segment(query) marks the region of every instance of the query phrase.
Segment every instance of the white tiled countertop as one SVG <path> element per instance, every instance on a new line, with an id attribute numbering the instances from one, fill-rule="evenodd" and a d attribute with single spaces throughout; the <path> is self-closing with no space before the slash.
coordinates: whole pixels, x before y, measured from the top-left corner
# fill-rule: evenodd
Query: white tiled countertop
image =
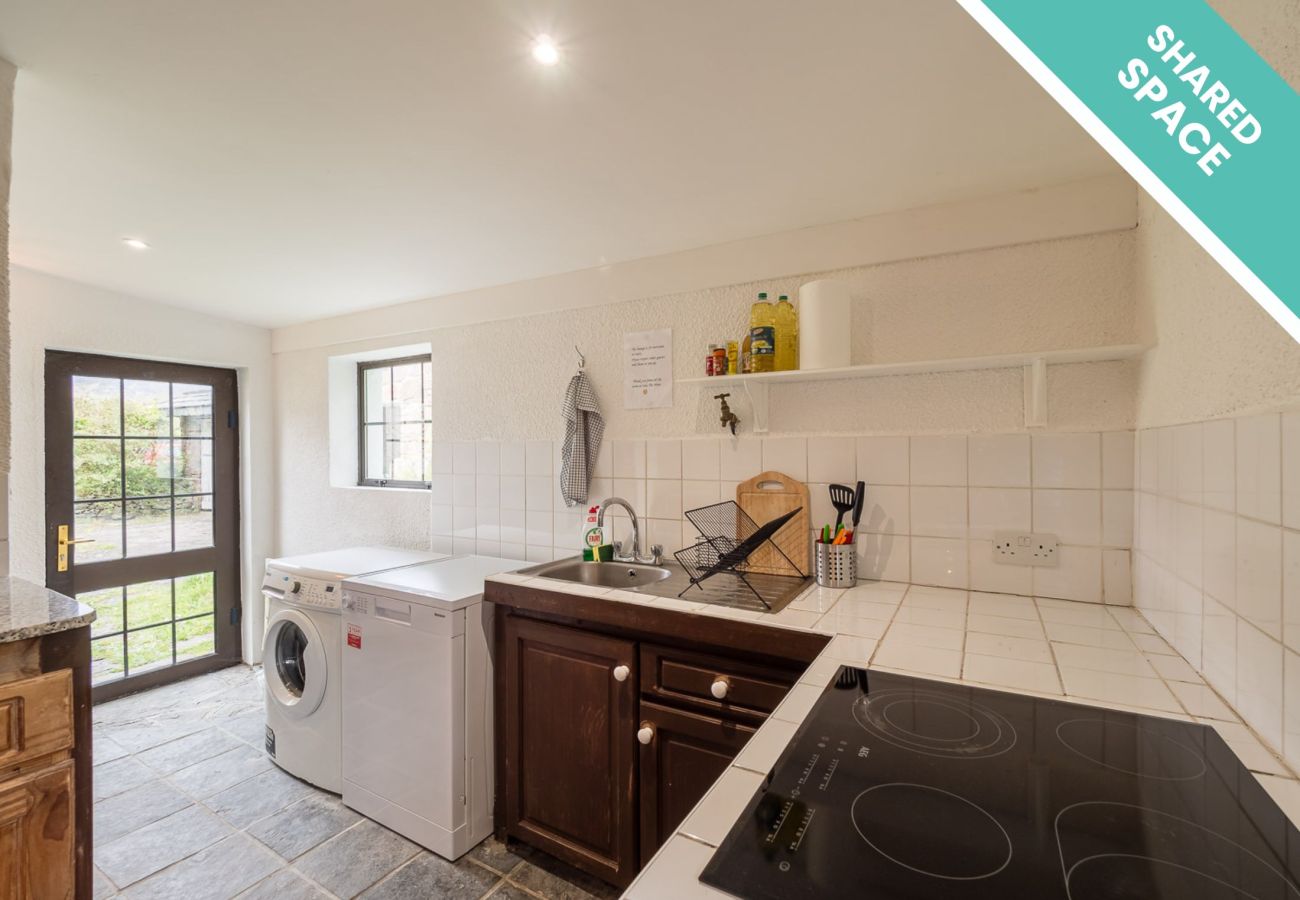
<path id="1" fill-rule="evenodd" d="M 989 594 L 888 582 L 864 582 L 849 590 L 808 589 L 778 614 L 768 614 L 508 573 L 493 580 L 604 599 L 832 635 L 831 642 L 623 896 L 637 900 L 674 896 L 678 900 L 729 897 L 698 882 L 698 876 L 841 664 L 857 666 L 1204 723 L 1214 727 L 1295 823 L 1300 823 L 1300 782 L 1181 656 L 1134 609 L 1013 595 Z"/>

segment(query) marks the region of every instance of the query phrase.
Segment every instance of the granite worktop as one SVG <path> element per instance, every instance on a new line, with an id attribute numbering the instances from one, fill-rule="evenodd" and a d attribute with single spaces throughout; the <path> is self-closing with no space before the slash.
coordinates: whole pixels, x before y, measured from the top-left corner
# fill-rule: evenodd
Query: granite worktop
<path id="1" fill-rule="evenodd" d="M 94 609 L 71 598 L 31 582 L 12 577 L 0 577 L 0 643 L 18 641 L 88 625 L 95 620 L 96 614 Z"/>

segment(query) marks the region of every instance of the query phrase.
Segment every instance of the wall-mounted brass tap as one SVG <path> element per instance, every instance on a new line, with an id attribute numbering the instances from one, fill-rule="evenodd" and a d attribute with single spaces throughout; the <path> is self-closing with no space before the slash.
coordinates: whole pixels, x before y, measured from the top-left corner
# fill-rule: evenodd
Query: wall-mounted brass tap
<path id="1" fill-rule="evenodd" d="M 732 435 L 736 434 L 737 427 L 740 422 L 739 418 L 734 413 L 729 406 L 726 399 L 730 396 L 729 392 L 718 395 L 714 398 L 720 400 L 721 407 L 720 412 L 721 425 L 725 428 L 729 426 L 731 431 Z"/>

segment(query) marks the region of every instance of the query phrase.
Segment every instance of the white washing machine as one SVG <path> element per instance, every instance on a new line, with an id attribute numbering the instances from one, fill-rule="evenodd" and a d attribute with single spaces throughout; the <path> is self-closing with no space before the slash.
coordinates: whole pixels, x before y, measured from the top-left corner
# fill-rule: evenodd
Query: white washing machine
<path id="1" fill-rule="evenodd" d="M 482 602 L 485 577 L 531 565 L 522 561 L 476 556 L 464 556 L 344 582 L 343 716 L 343 803 L 446 858 L 456 860 L 489 835 L 492 829 L 493 763 L 492 668 L 490 649 L 494 605 Z"/>
<path id="2" fill-rule="evenodd" d="M 266 684 L 266 750 L 276 764 L 288 772 L 330 792 L 341 793 L 341 609 L 342 583 L 347 578 L 447 558 L 444 554 L 379 547 L 359 547 L 266 561 L 263 590 L 268 606 L 263 658 Z"/>

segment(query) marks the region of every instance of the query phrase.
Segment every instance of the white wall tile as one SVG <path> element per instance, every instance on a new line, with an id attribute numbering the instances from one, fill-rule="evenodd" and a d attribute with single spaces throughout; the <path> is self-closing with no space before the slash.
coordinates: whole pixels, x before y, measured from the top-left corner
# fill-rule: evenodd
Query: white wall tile
<path id="1" fill-rule="evenodd" d="M 1203 586 L 1204 551 L 1203 546 L 1203 515 L 1204 511 L 1201 507 L 1180 503 L 1176 506 L 1174 572 L 1184 581 L 1199 589 Z"/>
<path id="2" fill-rule="evenodd" d="M 1300 410 L 1283 414 L 1281 422 L 1282 456 L 1282 520 L 1284 525 L 1290 528 L 1300 529 Z"/>
<path id="3" fill-rule="evenodd" d="M 434 535 L 448 536 L 454 534 L 453 507 L 449 504 L 439 504 L 431 505 L 431 530 Z"/>
<path id="4" fill-rule="evenodd" d="M 1032 568 L 999 564 L 993 559 L 993 541 L 984 539 L 972 539 L 969 545 L 970 589 L 980 591 L 1029 595 L 1032 591 Z M 1027 490 L 1018 493 L 1028 494 Z"/>
<path id="5" fill-rule="evenodd" d="M 673 439 L 671 440 L 650 440 L 646 442 L 646 476 L 653 479 L 682 479 L 682 441 Z"/>
<path id="6" fill-rule="evenodd" d="M 592 477 L 613 478 L 612 446 L 610 441 L 602 441 L 592 471 Z M 553 473 L 557 478 L 561 474 L 562 466 L 563 442 L 553 445 L 552 452 L 554 456 L 554 468 Z"/>
<path id="7" fill-rule="evenodd" d="M 798 481 L 808 481 L 808 460 L 807 439 L 800 437 L 781 437 L 762 439 L 762 471 L 776 471 L 785 474 Z"/>
<path id="8" fill-rule="evenodd" d="M 431 446 L 431 472 L 435 474 L 449 474 L 453 472 L 453 464 L 454 448 L 451 443 L 443 441 L 434 441 Z"/>
<path id="9" fill-rule="evenodd" d="M 929 435 L 910 438 L 910 463 L 911 483 L 915 485 L 962 486 L 967 484 L 967 440 L 965 435 Z"/>
<path id="10" fill-rule="evenodd" d="M 1231 704 L 1236 705 L 1237 663 L 1237 643 L 1238 617 L 1230 608 L 1207 596 L 1204 599 L 1203 621 L 1204 625 L 1202 670 L 1206 679 Z"/>
<path id="11" fill-rule="evenodd" d="M 1230 609 L 1236 609 L 1236 517 L 1230 513 L 1206 509 L 1203 513 L 1203 585 L 1206 593 Z"/>
<path id="12" fill-rule="evenodd" d="M 1275 414 L 1236 419 L 1237 511 L 1239 515 L 1277 524 L 1281 523 L 1281 447 L 1280 416 Z"/>
<path id="13" fill-rule="evenodd" d="M 1300 652 L 1300 532 L 1282 530 L 1283 596 L 1283 642 L 1290 648 Z"/>
<path id="14" fill-rule="evenodd" d="M 905 486 L 875 485 L 868 483 L 862 516 L 859 527 L 863 532 L 897 534 L 905 535 L 910 533 L 910 505 L 909 488 Z"/>
<path id="15" fill-rule="evenodd" d="M 476 484 L 475 505 L 480 508 L 499 508 L 501 504 L 500 483 L 499 475 L 481 475 L 476 476 Z"/>
<path id="16" fill-rule="evenodd" d="M 689 480 L 706 481 L 716 481 L 720 478 L 719 457 L 719 441 L 715 438 L 686 440 L 682 441 L 682 477 Z"/>
<path id="17" fill-rule="evenodd" d="M 458 441 L 453 444 L 453 472 L 459 474 L 474 474 L 476 470 L 476 446 L 474 442 L 466 441 Z"/>
<path id="18" fill-rule="evenodd" d="M 517 544 L 520 548 L 516 558 L 522 558 L 524 553 L 523 546 L 527 539 L 526 514 L 523 510 L 513 509 L 502 509 L 500 517 L 500 538 L 503 543 Z"/>
<path id="19" fill-rule="evenodd" d="M 807 481 L 821 483 L 839 483 L 853 486 L 856 482 L 856 440 L 848 437 L 809 437 L 807 443 L 808 465 Z"/>
<path id="20" fill-rule="evenodd" d="M 1237 612 L 1265 633 L 1279 641 L 1282 636 L 1281 622 L 1282 604 L 1282 529 L 1239 517 L 1237 521 L 1237 545 L 1236 549 L 1237 569 Z"/>
<path id="21" fill-rule="evenodd" d="M 1248 624 L 1242 624 L 1238 632 L 1237 688 L 1237 709 L 1247 723 L 1252 727 L 1273 747 L 1283 746 L 1283 649 L 1281 644 Z"/>
<path id="22" fill-rule="evenodd" d="M 500 541 L 500 510 L 498 506 L 490 508 L 479 508 L 475 510 L 476 520 L 475 536 L 479 541 Z"/>
<path id="23" fill-rule="evenodd" d="M 525 505 L 527 510 L 550 511 L 554 508 L 554 497 L 555 489 L 553 480 L 549 475 L 545 477 L 528 475 L 525 480 Z"/>
<path id="24" fill-rule="evenodd" d="M 680 480 L 652 479 L 647 482 L 647 501 L 644 513 L 653 519 L 669 519 L 680 521 L 683 514 L 683 497 L 682 484 Z"/>
<path id="25" fill-rule="evenodd" d="M 910 490 L 910 511 L 911 531 L 913 535 L 957 538 L 966 537 L 967 527 L 967 505 L 966 488 L 960 487 L 913 486 Z"/>
<path id="26" fill-rule="evenodd" d="M 647 483 L 645 479 L 637 478 L 620 478 L 616 477 L 613 482 L 613 489 L 614 495 L 622 498 L 630 503 L 639 516 L 645 516 L 647 493 Z"/>
<path id="27" fill-rule="evenodd" d="M 550 547 L 553 542 L 554 528 L 552 511 L 548 510 L 530 510 L 526 512 L 525 519 L 526 536 L 525 544 Z"/>
<path id="28" fill-rule="evenodd" d="M 860 580 L 876 580 L 906 582 L 910 580 L 910 539 L 907 535 L 891 534 L 871 534 L 863 532 L 854 541 L 858 549 L 859 567 L 858 576 Z"/>
<path id="29" fill-rule="evenodd" d="M 499 556 L 505 559 L 524 561 L 525 557 L 526 549 L 524 544 L 501 541 L 499 548 Z"/>
<path id="30" fill-rule="evenodd" d="M 1097 545 L 1101 544 L 1101 492 L 1092 490 L 1034 489 L 1033 494 L 1033 532 L 1038 533 L 1048 533 L 1057 535 L 1061 542 L 1066 544 Z"/>
<path id="31" fill-rule="evenodd" d="M 1099 489 L 1101 485 L 1101 444 L 1100 435 L 1096 433 L 1035 434 L 1032 438 L 1033 460 L 1033 483 L 1035 487 L 1056 488 Z"/>
<path id="32" fill-rule="evenodd" d="M 1158 454 L 1158 435 L 1154 429 L 1146 429 L 1141 434 L 1141 439 L 1138 449 L 1139 456 L 1138 475 L 1138 486 L 1140 490 L 1153 494 L 1158 492 L 1159 461 Z"/>
<path id="33" fill-rule="evenodd" d="M 858 438 L 856 442 L 857 462 L 857 478 L 866 481 L 869 487 L 873 485 L 906 485 L 910 483 L 909 468 L 909 439 L 905 436 L 873 436 Z"/>
<path id="34" fill-rule="evenodd" d="M 1056 598 L 1094 603 L 1102 603 L 1101 552 L 1099 548 L 1062 545 L 1059 549 L 1059 565 L 1055 567 L 1041 567 L 1032 569 L 1035 596 Z"/>
<path id="35" fill-rule="evenodd" d="M 455 537 L 463 539 L 467 538 L 472 539 L 476 537 L 476 531 L 477 519 L 475 507 L 462 507 L 458 506 L 453 508 L 453 533 Z"/>
<path id="36" fill-rule="evenodd" d="M 646 529 L 644 540 L 647 553 L 652 546 L 657 545 L 662 546 L 665 559 L 671 560 L 672 555 L 683 548 L 681 519 L 677 518 L 667 519 L 656 519 L 652 518 L 641 523 Z"/>
<path id="37" fill-rule="evenodd" d="M 476 450 L 476 475 L 500 475 L 500 445 L 493 441 L 478 441 L 475 446 Z"/>
<path id="38" fill-rule="evenodd" d="M 612 474 L 614 478 L 646 478 L 646 442 L 642 440 L 617 440 L 612 443 L 613 459 L 613 469 Z"/>
<path id="39" fill-rule="evenodd" d="M 963 539 L 924 537 L 912 537 L 911 542 L 911 554 L 912 582 L 919 584 L 956 588 L 968 588 L 968 542 Z"/>
<path id="40" fill-rule="evenodd" d="M 1176 471 L 1175 478 L 1175 493 L 1179 501 L 1199 505 L 1203 500 L 1203 427 L 1199 422 L 1179 426 L 1174 430 Z"/>
<path id="41" fill-rule="evenodd" d="M 1234 512 L 1236 507 L 1236 478 L 1235 423 L 1229 419 L 1207 422 L 1202 424 L 1203 460 L 1203 502 L 1207 507 Z"/>
<path id="42" fill-rule="evenodd" d="M 526 510 L 526 477 L 521 475 L 503 475 L 500 479 L 500 496 L 502 509 L 519 510 Z"/>
<path id="43" fill-rule="evenodd" d="M 553 474 L 552 441 L 531 440 L 526 442 L 526 475 L 531 476 L 543 476 L 550 478 Z"/>
<path id="44" fill-rule="evenodd" d="M 507 441 L 500 444 L 500 471 L 501 475 L 521 476 L 526 474 L 526 444 L 522 441 Z"/>
<path id="45" fill-rule="evenodd" d="M 453 504 L 453 478 L 452 474 L 434 473 L 430 477 L 430 499 L 433 504 Z"/>
<path id="46" fill-rule="evenodd" d="M 742 482 L 762 473 L 762 443 L 760 439 L 742 438 L 725 438 L 720 441 L 720 481 Z"/>
<path id="47" fill-rule="evenodd" d="M 545 545 L 533 546 L 527 546 L 525 556 L 526 560 L 532 563 L 541 563 L 551 561 L 556 558 L 554 551 L 549 543 Z"/>
<path id="48" fill-rule="evenodd" d="M 969 485 L 983 487 L 1029 487 L 1031 483 L 1031 445 L 1030 436 L 1026 434 L 996 434 L 992 435 L 971 435 L 968 440 Z"/>
<path id="49" fill-rule="evenodd" d="M 1134 432 L 1124 431 L 1102 433 L 1102 470 L 1103 488 L 1117 490 L 1128 490 L 1134 487 L 1136 449 Z"/>
<path id="50" fill-rule="evenodd" d="M 969 493 L 970 517 L 970 537 L 991 542 L 995 532 L 1002 531 L 1028 532 L 1032 530 L 1031 490 L 1019 488 L 1001 488 L 971 487 Z"/>
<path id="51" fill-rule="evenodd" d="M 1284 681 L 1283 754 L 1287 762 L 1295 769 L 1300 762 L 1300 656 L 1291 651 L 1284 651 Z"/>
<path id="52" fill-rule="evenodd" d="M 472 474 L 454 474 L 452 478 L 453 497 L 452 502 L 458 506 L 474 506 L 476 501 L 476 477 Z"/>
<path id="53" fill-rule="evenodd" d="M 454 538 L 450 535 L 438 535 L 436 534 L 431 537 L 430 544 L 430 550 L 435 553 L 440 553 L 450 555 L 454 553 Z"/>
<path id="54" fill-rule="evenodd" d="M 452 552 L 457 555 L 472 555 L 478 552 L 478 547 L 477 540 L 472 537 L 465 538 L 459 537 L 454 537 L 452 543 Z"/>
<path id="55" fill-rule="evenodd" d="M 1156 429 L 1157 445 L 1157 452 L 1159 460 L 1159 466 L 1157 486 L 1157 492 L 1163 496 L 1176 497 L 1177 489 L 1177 456 L 1176 427 L 1164 427 Z"/>
<path id="56" fill-rule="evenodd" d="M 1135 503 L 1133 491 L 1124 490 L 1104 490 L 1102 494 L 1102 545 L 1110 547 L 1128 548 L 1132 546 L 1134 534 Z"/>
<path id="57" fill-rule="evenodd" d="M 1132 604 L 1131 551 L 1122 549 L 1102 549 L 1102 560 L 1103 602 L 1109 605 L 1128 606 Z"/>

